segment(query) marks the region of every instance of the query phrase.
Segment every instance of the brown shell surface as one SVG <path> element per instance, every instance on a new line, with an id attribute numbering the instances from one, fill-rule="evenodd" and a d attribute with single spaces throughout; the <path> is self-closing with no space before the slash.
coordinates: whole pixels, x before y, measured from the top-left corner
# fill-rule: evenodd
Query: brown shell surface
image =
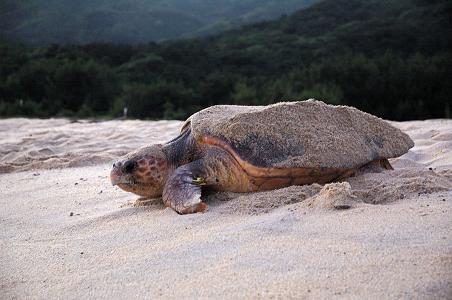
<path id="1" fill-rule="evenodd" d="M 212 106 L 193 115 L 188 119 L 183 128 L 190 126 L 193 136 L 198 142 L 212 144 L 222 147 L 233 155 L 255 167 L 284 169 L 293 168 L 330 168 L 353 169 L 361 166 L 373 160 L 397 157 L 407 152 L 414 144 L 410 137 L 384 120 L 351 107 L 330 105 L 314 100 L 294 102 L 283 102 L 267 106 L 245 106 L 223 105 Z"/>

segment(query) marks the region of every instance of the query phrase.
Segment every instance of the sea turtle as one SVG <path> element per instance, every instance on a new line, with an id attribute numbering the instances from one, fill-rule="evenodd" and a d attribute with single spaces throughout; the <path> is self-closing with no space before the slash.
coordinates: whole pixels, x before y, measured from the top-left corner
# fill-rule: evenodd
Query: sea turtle
<path id="1" fill-rule="evenodd" d="M 351 107 L 329 105 L 316 100 L 294 102 L 284 102 L 266 106 L 217 105 L 201 110 L 190 117 L 183 125 L 179 136 L 163 145 L 159 144 L 146 147 L 129 154 L 114 164 L 111 173 L 112 184 L 117 185 L 124 190 L 145 197 L 162 197 L 165 205 L 174 209 L 181 214 L 206 211 L 207 206 L 201 199 L 201 188 L 206 186 L 217 190 L 239 192 L 248 192 L 275 189 L 289 186 L 316 183 L 326 183 L 345 178 L 354 174 L 356 170 L 366 165 L 387 169 L 393 169 L 387 159 L 399 156 L 407 152 L 414 144 L 408 135 L 381 119 Z"/>

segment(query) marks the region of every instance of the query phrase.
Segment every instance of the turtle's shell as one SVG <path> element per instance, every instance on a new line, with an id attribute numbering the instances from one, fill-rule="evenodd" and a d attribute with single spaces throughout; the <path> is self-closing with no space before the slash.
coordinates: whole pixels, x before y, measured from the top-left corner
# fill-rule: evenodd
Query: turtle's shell
<path id="1" fill-rule="evenodd" d="M 407 152 L 414 144 L 408 135 L 381 119 L 352 107 L 328 105 L 320 101 L 311 100 L 296 102 L 284 102 L 266 106 L 246 106 L 224 105 L 212 106 L 193 115 L 188 119 L 183 129 L 190 127 L 194 138 L 201 143 L 208 141 L 222 141 L 216 145 L 225 145 L 243 160 L 257 167 L 270 168 L 357 168 L 373 160 L 397 157 Z"/>

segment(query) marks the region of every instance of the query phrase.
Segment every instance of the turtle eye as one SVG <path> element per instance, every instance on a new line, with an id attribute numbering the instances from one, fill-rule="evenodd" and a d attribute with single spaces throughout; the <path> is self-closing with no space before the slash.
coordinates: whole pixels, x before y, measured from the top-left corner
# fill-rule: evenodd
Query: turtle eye
<path id="1" fill-rule="evenodd" d="M 124 172 L 129 173 L 130 173 L 134 170 L 137 165 L 137 163 L 135 161 L 129 160 L 125 162 L 123 166 L 124 170 Z"/>

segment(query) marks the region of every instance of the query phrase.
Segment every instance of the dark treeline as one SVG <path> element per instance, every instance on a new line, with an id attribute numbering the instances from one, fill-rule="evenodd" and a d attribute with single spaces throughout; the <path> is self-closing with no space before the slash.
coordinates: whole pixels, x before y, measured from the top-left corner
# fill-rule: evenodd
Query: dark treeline
<path id="1" fill-rule="evenodd" d="M 216 104 L 269 104 L 277 101 L 316 98 L 332 103 L 351 105 L 385 118 L 399 120 L 450 117 L 452 112 L 449 102 L 452 94 L 451 7 L 448 1 L 399 0 L 327 0 L 277 21 L 260 23 L 213 37 L 156 44 L 134 45 L 93 44 L 81 46 L 51 46 L 34 48 L 3 43 L 0 48 L 0 116 L 31 116 L 38 117 L 61 116 L 92 117 L 121 115 L 124 107 L 128 107 L 129 116 L 140 118 L 182 119 L 201 108 Z"/>

